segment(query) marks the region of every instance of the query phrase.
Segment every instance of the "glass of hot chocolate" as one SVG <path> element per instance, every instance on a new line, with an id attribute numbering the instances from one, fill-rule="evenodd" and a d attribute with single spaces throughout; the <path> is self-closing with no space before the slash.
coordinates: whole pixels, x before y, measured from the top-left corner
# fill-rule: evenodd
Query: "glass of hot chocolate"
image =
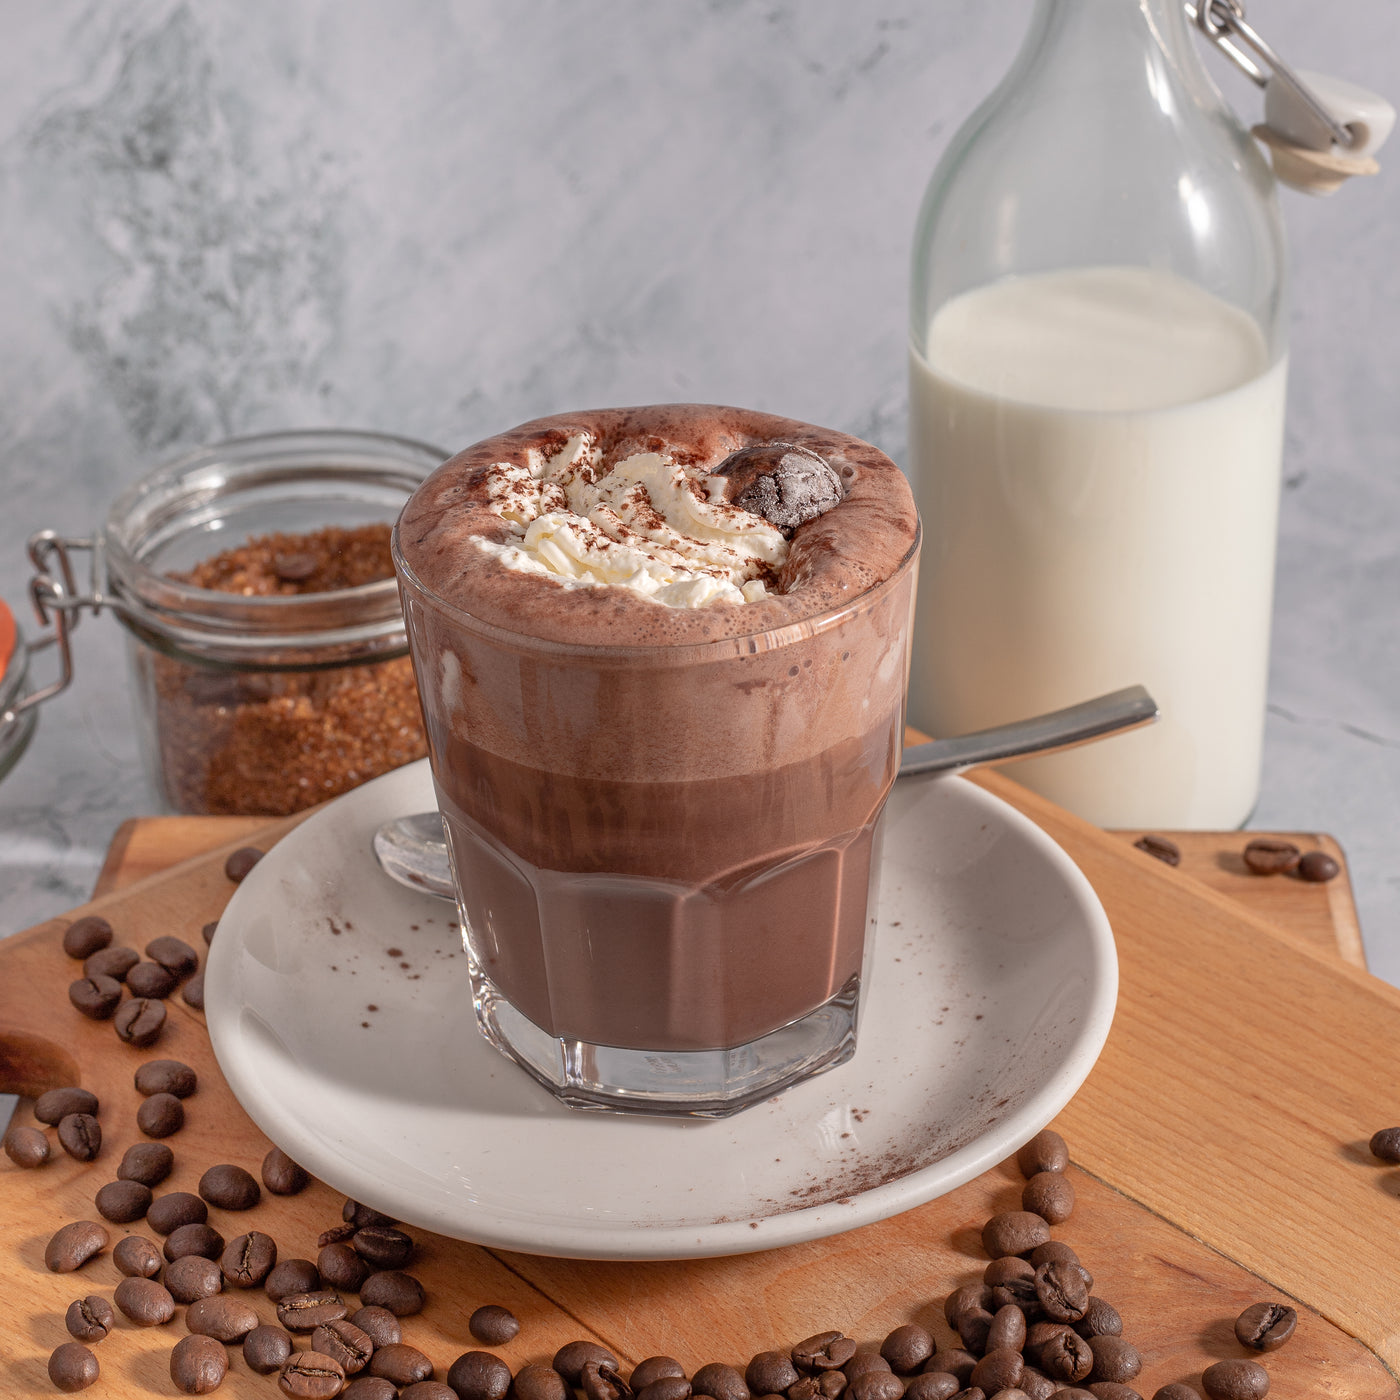
<path id="1" fill-rule="evenodd" d="M 852 437 L 771 415 L 697 404 L 568 414 L 536 421 L 473 446 L 442 465 L 409 500 L 395 529 L 394 550 L 435 780 L 460 907 L 477 1019 L 487 1038 L 569 1105 L 722 1117 L 853 1054 L 864 970 L 873 942 L 881 812 L 898 769 L 920 525 L 905 478 L 884 454 Z"/>

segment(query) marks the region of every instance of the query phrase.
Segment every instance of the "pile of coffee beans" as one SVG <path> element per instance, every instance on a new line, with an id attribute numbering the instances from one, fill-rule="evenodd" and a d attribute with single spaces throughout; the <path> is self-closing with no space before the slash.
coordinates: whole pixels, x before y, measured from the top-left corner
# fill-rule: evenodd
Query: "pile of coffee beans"
<path id="1" fill-rule="evenodd" d="M 1304 852 L 1293 843 L 1279 838 L 1257 838 L 1246 844 L 1243 853 L 1243 860 L 1249 872 L 1260 875 L 1289 874 L 1310 883 L 1326 882 L 1336 877 L 1340 870 L 1338 862 L 1320 849 Z"/>

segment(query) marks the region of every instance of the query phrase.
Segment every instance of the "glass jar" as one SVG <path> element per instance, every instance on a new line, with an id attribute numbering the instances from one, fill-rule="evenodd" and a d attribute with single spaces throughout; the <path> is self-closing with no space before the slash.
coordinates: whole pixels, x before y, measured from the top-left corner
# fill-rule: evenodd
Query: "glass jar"
<path id="1" fill-rule="evenodd" d="M 32 736 L 37 717 L 36 703 L 29 684 L 29 652 L 22 633 L 16 626 L 12 650 L 0 676 L 0 779 L 4 778 L 22 757 Z"/>
<path id="2" fill-rule="evenodd" d="M 30 544 L 38 565 L 60 563 L 37 582 L 38 595 L 68 630 L 82 607 L 115 611 L 125 628 L 141 746 L 154 786 L 173 810 L 190 814 L 288 815 L 426 754 L 400 603 L 388 548 L 391 525 L 414 488 L 449 454 L 413 441 L 362 432 L 317 430 L 253 436 L 202 448 L 159 467 L 118 497 L 95 541 L 60 540 L 48 533 Z M 93 549 L 91 592 L 75 597 L 69 554 L 83 546 Z"/>
<path id="3" fill-rule="evenodd" d="M 912 655 L 910 722 L 940 738 L 1009 722 L 1132 684 L 1145 684 L 1161 705 L 1160 724 L 1091 747 L 1019 763 L 1015 778 L 1101 826 L 1230 828 L 1245 822 L 1257 797 L 1263 730 L 1287 364 L 1284 237 L 1271 174 L 1260 152 L 1220 98 L 1195 52 L 1181 0 L 1038 0 L 1026 41 L 1005 80 L 954 137 L 925 194 L 914 243 L 911 308 L 910 472 L 926 533 Z"/>

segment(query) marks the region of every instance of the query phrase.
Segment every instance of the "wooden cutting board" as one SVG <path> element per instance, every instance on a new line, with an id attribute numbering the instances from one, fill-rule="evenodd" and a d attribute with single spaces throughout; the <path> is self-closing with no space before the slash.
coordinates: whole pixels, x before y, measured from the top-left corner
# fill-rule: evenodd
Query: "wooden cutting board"
<path id="1" fill-rule="evenodd" d="M 1136 1385 L 1147 1396 L 1169 1380 L 1193 1380 L 1210 1361 L 1243 1354 L 1231 1335 L 1232 1318 L 1249 1302 L 1288 1296 L 1303 1311 L 1297 1336 L 1266 1359 L 1277 1396 L 1395 1397 L 1391 1367 L 1400 1363 L 1400 1273 L 1392 1264 L 1398 1182 L 1363 1150 L 1371 1132 L 1400 1118 L 1387 1057 L 1400 1035 L 1400 994 L 1340 960 L 1360 946 L 1328 911 L 1346 905 L 1345 887 L 1258 880 L 1229 867 L 1243 836 L 1183 838 L 1183 866 L 1175 871 L 992 774 L 977 779 L 1036 819 L 1080 863 L 1104 902 L 1118 939 L 1122 981 L 1117 1019 L 1097 1068 L 1057 1123 L 1072 1145 L 1076 1216 L 1054 1233 L 1077 1247 L 1147 1363 Z M 873 1346 L 896 1324 L 917 1319 L 949 1342 L 941 1300 L 984 1268 L 976 1233 L 988 1213 L 1018 1204 L 1019 1175 L 1003 1167 L 926 1206 L 829 1240 L 731 1259 L 636 1265 L 555 1260 L 490 1251 L 421 1233 L 417 1273 L 431 1301 L 404 1333 L 442 1368 L 472 1345 L 464 1319 L 481 1302 L 503 1302 L 522 1318 L 521 1336 L 499 1351 L 513 1366 L 547 1359 L 564 1340 L 586 1335 L 604 1341 L 628 1361 L 667 1351 L 691 1369 L 712 1358 L 742 1363 L 753 1353 L 834 1326 Z M 0 943 L 0 1088 L 28 1095 L 60 1083 L 83 1082 L 102 1098 L 103 1154 L 86 1168 L 60 1155 L 41 1171 L 22 1172 L 0 1159 L 0 1213 L 9 1268 L 0 1274 L 0 1394 L 54 1394 L 43 1372 L 49 1350 L 66 1338 L 61 1315 L 73 1297 L 110 1292 L 118 1276 L 106 1254 L 72 1276 L 47 1273 L 42 1246 L 60 1222 L 95 1217 L 91 1197 L 137 1134 L 132 1070 L 144 1057 L 173 1056 L 197 1066 L 202 1080 L 174 1146 L 178 1168 L 164 1189 L 193 1190 L 204 1166 L 230 1160 L 255 1171 L 268 1146 L 221 1083 L 199 1015 L 172 997 L 166 1037 L 149 1052 L 136 1052 L 69 1008 L 64 990 L 77 969 L 59 948 L 65 917 Z M 264 846 L 291 823 L 165 819 L 128 826 L 93 903 L 135 947 L 168 931 L 194 942 L 231 893 L 222 858 L 255 834 Z M 97 1396 L 171 1395 L 168 1350 L 184 1331 L 178 1320 L 158 1329 L 120 1327 L 95 1349 L 104 1369 Z M 301 1197 L 268 1198 L 249 1215 L 210 1212 L 226 1237 L 256 1227 L 277 1237 L 284 1255 L 314 1257 L 317 1233 L 339 1220 L 340 1199 L 317 1182 Z M 220 1395 L 276 1395 L 237 1355 Z M 1249 911 L 1263 899 L 1286 907 L 1278 928 Z M 166 872 L 139 876 L 187 852 L 190 858 Z M 270 1321 L 272 1309 L 258 1293 L 251 1300 Z"/>

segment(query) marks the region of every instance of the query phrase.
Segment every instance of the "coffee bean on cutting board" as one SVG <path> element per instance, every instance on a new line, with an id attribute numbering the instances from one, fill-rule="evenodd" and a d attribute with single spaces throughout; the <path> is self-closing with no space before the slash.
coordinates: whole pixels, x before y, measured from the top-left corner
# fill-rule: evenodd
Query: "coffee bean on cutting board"
<path id="1" fill-rule="evenodd" d="M 400 1394 L 397 1387 L 383 1378 L 361 1375 L 352 1379 L 345 1390 L 341 1394 L 340 1400 L 400 1400 Z M 517 1391 L 517 1400 L 530 1400 L 527 1396 Z M 449 1389 L 450 1400 L 457 1400 L 456 1392 Z"/>
<path id="2" fill-rule="evenodd" d="M 168 1093 L 180 1099 L 186 1099 L 196 1091 L 198 1081 L 195 1070 L 183 1062 L 171 1059 L 157 1059 L 143 1062 L 135 1071 L 134 1086 L 140 1094 L 147 1097 L 160 1093 Z"/>
<path id="3" fill-rule="evenodd" d="M 402 1328 L 397 1317 L 386 1309 L 375 1306 L 366 1306 L 351 1314 L 349 1320 L 369 1335 L 377 1347 L 389 1346 L 402 1341 Z"/>
<path id="4" fill-rule="evenodd" d="M 65 1315 L 65 1325 L 70 1335 L 80 1342 L 89 1343 L 100 1341 L 105 1338 L 115 1324 L 115 1313 L 110 1301 L 99 1295 L 90 1295 L 84 1298 L 74 1300 L 69 1306 Z"/>
<path id="5" fill-rule="evenodd" d="M 201 1176 L 198 1189 L 201 1197 L 217 1208 L 232 1211 L 245 1211 L 258 1204 L 261 1197 L 261 1190 L 256 1179 L 245 1169 L 237 1165 L 224 1163 L 209 1168 Z"/>
<path id="6" fill-rule="evenodd" d="M 277 1262 L 264 1281 L 264 1289 L 270 1300 L 276 1303 L 287 1297 L 315 1292 L 321 1289 L 321 1280 L 314 1263 L 306 1259 L 292 1258 Z"/>
<path id="7" fill-rule="evenodd" d="M 1071 1183 L 1061 1171 L 1039 1172 L 1027 1181 L 1022 1192 L 1022 1210 L 1039 1215 L 1051 1225 L 1057 1225 L 1065 1222 L 1072 1216 L 1075 1204 L 1075 1192 Z"/>
<path id="8" fill-rule="evenodd" d="M 120 1273 L 125 1276 L 152 1277 L 159 1273 L 163 1262 L 161 1252 L 153 1242 L 141 1235 L 130 1235 L 119 1241 L 114 1248 L 112 1254 L 113 1261 Z"/>
<path id="9" fill-rule="evenodd" d="M 114 1024 L 118 1037 L 125 1042 L 139 1048 L 146 1048 L 155 1043 L 160 1036 L 166 1021 L 167 1013 L 162 1001 L 155 999 L 138 997 L 126 1001 L 115 1011 Z"/>
<path id="10" fill-rule="evenodd" d="M 54 1349 L 48 1361 L 48 1374 L 51 1382 L 58 1390 L 69 1393 L 80 1391 L 94 1384 L 99 1377 L 100 1369 L 96 1355 L 86 1346 L 78 1342 L 66 1342 Z"/>
<path id="11" fill-rule="evenodd" d="M 140 961 L 138 952 L 133 948 L 124 945 L 101 949 L 90 956 L 83 962 L 83 972 L 85 977 L 92 978 L 103 976 L 109 977 L 119 982 L 123 982 L 131 969 Z"/>
<path id="12" fill-rule="evenodd" d="M 281 1149 L 273 1147 L 262 1161 L 261 1172 L 263 1185 L 272 1193 L 278 1195 L 290 1195 L 300 1193 L 310 1182 L 309 1174 Z"/>
<path id="13" fill-rule="evenodd" d="M 1297 873 L 1302 880 L 1313 883 L 1320 883 L 1330 881 L 1340 873 L 1340 865 L 1334 858 L 1322 851 L 1312 851 L 1303 855 L 1298 864 Z"/>
<path id="14" fill-rule="evenodd" d="M 127 1149 L 117 1170 L 117 1176 L 122 1179 L 137 1181 L 150 1187 L 159 1186 L 173 1171 L 174 1157 L 172 1149 L 164 1143 L 152 1142 L 138 1142 Z"/>
<path id="15" fill-rule="evenodd" d="M 360 1301 L 365 1305 L 382 1306 L 399 1318 L 421 1312 L 425 1299 L 422 1284 L 412 1275 L 399 1271 L 381 1271 L 370 1274 L 359 1288 Z"/>
<path id="16" fill-rule="evenodd" d="M 426 1379 L 409 1385 L 399 1392 L 399 1400 L 458 1400 L 455 1391 L 446 1383 L 430 1379 Z"/>
<path id="17" fill-rule="evenodd" d="M 293 1339 L 285 1329 L 271 1324 L 262 1324 L 248 1333 L 243 1342 L 243 1356 L 250 1369 L 261 1375 L 267 1375 L 280 1369 L 293 1352 Z"/>
<path id="18" fill-rule="evenodd" d="M 409 1262 L 414 1251 L 414 1241 L 407 1233 L 393 1226 L 371 1225 L 357 1230 L 350 1241 L 353 1248 L 373 1269 L 399 1269 Z M 504 1309 L 497 1309 L 507 1317 L 512 1316 Z M 478 1313 L 488 1312 L 490 1308 L 478 1309 Z M 499 1340 L 509 1340 L 513 1332 Z M 473 1336 L 478 1335 L 472 1327 Z M 516 1321 L 515 1330 L 520 1325 Z M 478 1340 L 488 1340 L 478 1336 Z M 489 1344 L 501 1344 L 497 1341 Z"/>
<path id="19" fill-rule="evenodd" d="M 224 1276 L 231 1285 L 238 1288 L 250 1288 L 264 1283 L 277 1261 L 277 1246 L 271 1236 L 259 1231 L 250 1231 L 231 1240 L 223 1252 L 220 1262 Z"/>
<path id="20" fill-rule="evenodd" d="M 313 1330 L 310 1341 L 311 1349 L 334 1358 L 349 1375 L 356 1374 L 364 1369 L 375 1353 L 375 1345 L 371 1337 L 346 1318 L 340 1318 L 320 1325 Z"/>
<path id="21" fill-rule="evenodd" d="M 343 1368 L 332 1358 L 313 1351 L 294 1354 L 285 1364 L 279 1374 L 278 1384 L 283 1393 L 295 1400 L 330 1400 L 343 1389 L 346 1377 Z"/>
<path id="22" fill-rule="evenodd" d="M 151 1189 L 139 1182 L 119 1179 L 107 1183 L 98 1189 L 95 1195 L 95 1204 L 98 1212 L 106 1220 L 119 1224 L 133 1223 L 144 1216 L 153 1199 Z"/>
<path id="23" fill-rule="evenodd" d="M 95 1160 L 101 1151 L 102 1131 L 98 1119 L 90 1113 L 70 1113 L 61 1119 L 57 1127 L 57 1135 L 60 1145 L 67 1154 L 75 1160 L 86 1163 Z"/>
<path id="24" fill-rule="evenodd" d="M 396 1343 L 375 1350 L 369 1360 L 369 1373 L 388 1380 L 399 1386 L 403 1386 L 432 1377 L 433 1367 L 431 1360 L 419 1349 L 404 1343 Z"/>
<path id="25" fill-rule="evenodd" d="M 1287 873 L 1296 869 L 1301 859 L 1301 852 L 1296 845 L 1285 840 L 1273 838 L 1257 838 L 1248 842 L 1241 853 L 1246 868 L 1252 873 L 1262 875 Z"/>
<path id="26" fill-rule="evenodd" d="M 163 999 L 176 989 L 177 979 L 169 970 L 155 962 L 139 962 L 127 972 L 126 983 L 133 997 Z"/>
<path id="27" fill-rule="evenodd" d="M 201 969 L 185 983 L 181 991 L 181 999 L 193 1009 L 203 1011 L 205 1006 L 205 972 Z"/>
<path id="28" fill-rule="evenodd" d="M 114 934 L 113 928 L 104 917 L 89 915 L 79 918 L 69 925 L 62 938 L 63 951 L 71 958 L 82 960 L 111 944 Z"/>
<path id="29" fill-rule="evenodd" d="M 1136 848 L 1174 868 L 1180 865 L 1181 855 L 1179 846 L 1166 837 L 1156 834 L 1145 834 L 1133 843 Z"/>
<path id="30" fill-rule="evenodd" d="M 167 1289 L 153 1278 L 125 1277 L 117 1284 L 113 1297 L 116 1306 L 128 1319 L 138 1326 L 158 1326 L 170 1321 L 175 1311 L 174 1299 Z"/>
<path id="31" fill-rule="evenodd" d="M 50 1271 L 58 1273 L 70 1272 L 79 1268 L 106 1248 L 109 1238 L 108 1232 L 101 1224 L 91 1221 L 77 1221 L 62 1226 L 50 1239 L 45 1250 L 45 1264 Z"/>
<path id="32" fill-rule="evenodd" d="M 553 1367 L 537 1364 L 528 1364 L 516 1373 L 512 1387 L 512 1393 L 516 1400 L 573 1400 L 573 1391 Z M 640 1395 L 646 1387 L 633 1385 L 634 1393 Z"/>
<path id="33" fill-rule="evenodd" d="M 187 1305 L 222 1292 L 224 1284 L 224 1275 L 218 1263 L 201 1255 L 191 1254 L 179 1257 L 167 1266 L 163 1278 L 164 1283 L 178 1304 Z"/>
<path id="34" fill-rule="evenodd" d="M 1262 1352 L 1275 1350 L 1289 1340 L 1296 1329 L 1298 1318 L 1294 1308 L 1275 1302 L 1260 1302 L 1243 1310 L 1235 1322 L 1235 1335 L 1242 1344 Z"/>
<path id="35" fill-rule="evenodd" d="M 511 1387 L 511 1372 L 506 1363 L 494 1354 L 474 1349 L 459 1356 L 450 1366 L 446 1381 L 461 1400 L 504 1400 Z M 580 1364 L 577 1374 L 581 1380 L 582 1368 Z M 559 1370 L 557 1355 L 554 1369 Z M 570 1375 L 563 1373 L 567 1382 Z"/>
<path id="36" fill-rule="evenodd" d="M 26 1169 L 34 1169 L 46 1163 L 50 1156 L 50 1145 L 47 1137 L 39 1128 L 11 1123 L 3 1139 L 3 1148 L 6 1155 L 16 1166 Z"/>
<path id="37" fill-rule="evenodd" d="M 1211 1400 L 1261 1400 L 1269 1393 L 1270 1383 L 1268 1372 L 1258 1363 L 1248 1360 L 1226 1360 L 1211 1365 L 1203 1372 L 1202 1381 L 1206 1396 Z"/>
<path id="38" fill-rule="evenodd" d="M 201 1298 L 190 1304 L 185 1314 L 185 1325 L 190 1332 L 209 1336 L 223 1343 L 241 1342 L 259 1323 L 258 1313 L 243 1298 L 232 1294 L 218 1293 Z"/>
<path id="39" fill-rule="evenodd" d="M 226 1242 L 218 1230 L 206 1223 L 190 1223 L 178 1227 L 167 1237 L 163 1249 L 166 1259 L 171 1262 L 190 1255 L 197 1255 L 216 1261 L 220 1259 L 226 1247 Z"/>
<path id="40" fill-rule="evenodd" d="M 67 1086 L 46 1091 L 37 1098 L 34 1105 L 34 1115 L 41 1122 L 54 1126 L 71 1114 L 97 1115 L 99 1111 L 99 1102 L 96 1095 L 85 1089 L 75 1086 Z"/>
<path id="41" fill-rule="evenodd" d="M 1045 1172 L 1064 1172 L 1070 1163 L 1068 1149 L 1063 1136 L 1048 1128 L 1038 1133 L 1022 1146 L 1016 1154 L 1017 1164 L 1026 1180 Z"/>
<path id="42" fill-rule="evenodd" d="M 95 1020 L 109 1019 L 116 1013 L 122 998 L 122 986 L 116 979 L 106 976 L 97 975 L 76 980 L 70 984 L 68 995 L 73 1006 L 84 1015 Z"/>
<path id="43" fill-rule="evenodd" d="M 173 1383 L 182 1394 L 201 1395 L 212 1393 L 220 1387 L 228 1371 L 228 1357 L 224 1345 L 214 1337 L 197 1333 L 181 1338 L 172 1349 L 169 1365 L 169 1372 Z"/>
<path id="44" fill-rule="evenodd" d="M 167 1092 L 158 1092 L 145 1099 L 138 1108 L 136 1118 L 138 1128 L 149 1137 L 158 1139 L 171 1136 L 184 1126 L 185 1114 L 182 1100 Z"/>
<path id="45" fill-rule="evenodd" d="M 196 950 L 183 940 L 170 935 L 162 935 L 147 943 L 144 951 L 148 957 L 171 973 L 177 979 L 190 975 L 198 968 L 199 960 Z"/>
<path id="46" fill-rule="evenodd" d="M 147 1212 L 146 1220 L 151 1229 L 162 1235 L 168 1235 L 178 1228 L 186 1225 L 206 1222 L 208 1218 L 208 1207 L 200 1197 L 189 1192 L 173 1191 L 156 1197 Z"/>
<path id="47" fill-rule="evenodd" d="M 235 883 L 241 883 L 263 856 L 263 851 L 250 847 L 245 847 L 234 851 L 226 860 L 224 869 L 228 879 Z"/>

